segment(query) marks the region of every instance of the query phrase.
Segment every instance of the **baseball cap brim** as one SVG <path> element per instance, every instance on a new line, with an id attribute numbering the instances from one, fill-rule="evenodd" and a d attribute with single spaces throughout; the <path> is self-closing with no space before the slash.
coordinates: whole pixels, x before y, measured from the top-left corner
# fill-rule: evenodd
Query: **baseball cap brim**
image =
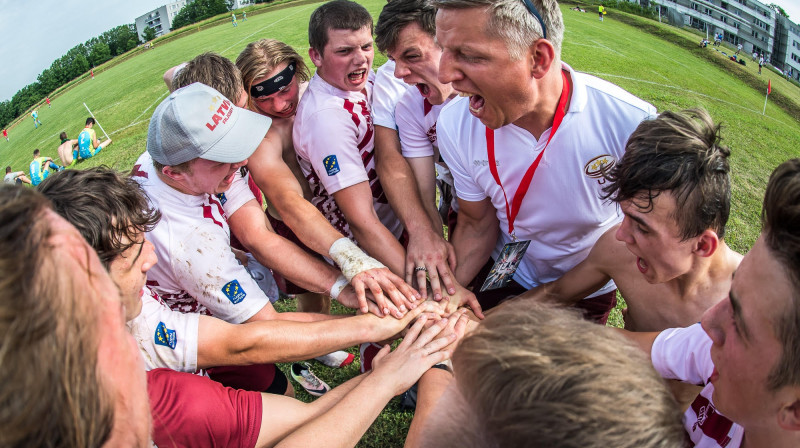
<path id="1" fill-rule="evenodd" d="M 225 163 L 238 163 L 250 157 L 260 145 L 272 123 L 272 119 L 249 110 L 237 107 L 237 112 L 232 118 L 236 119 L 231 128 L 221 138 L 199 157 L 207 160 Z"/>

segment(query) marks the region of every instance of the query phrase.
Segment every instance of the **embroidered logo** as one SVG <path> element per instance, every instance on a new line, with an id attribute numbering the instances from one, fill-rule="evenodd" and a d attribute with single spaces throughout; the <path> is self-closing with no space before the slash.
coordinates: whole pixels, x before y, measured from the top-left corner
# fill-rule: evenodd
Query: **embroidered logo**
<path id="1" fill-rule="evenodd" d="M 323 164 L 326 170 L 328 176 L 332 176 L 338 174 L 340 171 L 336 155 L 329 155 L 323 159 Z"/>
<path id="2" fill-rule="evenodd" d="M 600 185 L 604 184 L 606 180 L 603 174 L 609 171 L 615 166 L 616 162 L 615 158 L 607 154 L 603 154 L 592 159 L 584 166 L 584 173 L 589 177 L 597 180 Z"/>
<path id="3" fill-rule="evenodd" d="M 222 291 L 227 298 L 234 304 L 238 304 L 246 297 L 246 293 L 237 280 L 233 280 L 223 286 Z"/>
<path id="4" fill-rule="evenodd" d="M 156 329 L 155 334 L 154 340 L 155 344 L 165 346 L 170 348 L 174 350 L 177 343 L 177 339 L 175 330 L 169 330 L 163 322 L 159 322 Z"/>
<path id="5" fill-rule="evenodd" d="M 227 197 L 226 199 L 225 193 L 218 193 L 220 194 L 216 194 L 216 196 L 219 200 L 222 205 L 224 205 L 227 201 Z"/>
<path id="6" fill-rule="evenodd" d="M 234 109 L 229 101 L 218 96 L 215 96 L 212 100 L 213 104 L 209 105 L 209 110 L 214 112 L 211 118 L 211 122 L 206 122 L 206 127 L 212 131 L 221 123 L 224 124 L 230 119 L 233 113 Z M 217 108 L 216 103 L 221 100 L 222 100 L 221 104 Z"/>

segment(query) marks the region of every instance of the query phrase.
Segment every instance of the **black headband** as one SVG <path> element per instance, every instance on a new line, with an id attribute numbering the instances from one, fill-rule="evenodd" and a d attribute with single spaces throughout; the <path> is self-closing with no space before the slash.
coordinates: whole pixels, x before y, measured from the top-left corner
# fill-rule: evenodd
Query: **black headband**
<path id="1" fill-rule="evenodd" d="M 529 11 L 539 22 L 542 29 L 543 38 L 546 39 L 547 35 L 546 27 L 541 16 L 538 11 L 530 0 L 523 0 L 526 7 Z"/>
<path id="2" fill-rule="evenodd" d="M 266 80 L 258 84 L 252 85 L 250 89 L 250 95 L 254 98 L 258 98 L 268 96 L 285 89 L 291 82 L 295 73 L 295 62 L 290 62 L 286 68 L 273 77 Z"/>

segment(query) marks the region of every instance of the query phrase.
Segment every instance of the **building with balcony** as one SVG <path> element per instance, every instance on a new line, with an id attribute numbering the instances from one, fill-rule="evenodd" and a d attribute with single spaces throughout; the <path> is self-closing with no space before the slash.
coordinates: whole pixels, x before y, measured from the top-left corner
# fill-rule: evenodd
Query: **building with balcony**
<path id="1" fill-rule="evenodd" d="M 786 18 L 778 14 L 776 22 L 776 29 L 774 51 L 770 61 L 772 65 L 782 70 L 788 75 L 796 80 L 800 80 L 800 26 Z"/>
<path id="2" fill-rule="evenodd" d="M 177 14 L 186 4 L 188 0 L 178 0 L 164 5 L 136 18 L 135 25 L 137 33 L 142 41 L 144 41 L 143 33 L 146 27 L 152 27 L 156 32 L 156 37 L 160 36 L 169 32 L 172 28 L 172 23 L 174 18 Z"/>

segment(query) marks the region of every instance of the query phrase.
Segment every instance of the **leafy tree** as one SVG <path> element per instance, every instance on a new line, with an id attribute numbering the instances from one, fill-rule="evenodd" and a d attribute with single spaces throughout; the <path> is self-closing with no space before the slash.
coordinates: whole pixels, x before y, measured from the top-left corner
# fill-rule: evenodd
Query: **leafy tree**
<path id="1" fill-rule="evenodd" d="M 227 0 L 194 0 L 187 3 L 175 16 L 172 23 L 172 28 L 176 29 L 194 23 L 216 15 L 228 12 L 230 9 Z"/>
<path id="2" fill-rule="evenodd" d="M 789 18 L 789 16 L 784 9 L 780 6 L 772 2 L 769 6 L 779 14 L 786 18 Z"/>
<path id="3" fill-rule="evenodd" d="M 111 55 L 109 47 L 106 43 L 100 41 L 95 44 L 92 48 L 89 59 L 92 65 L 97 66 L 111 59 Z"/>
<path id="4" fill-rule="evenodd" d="M 148 26 L 144 29 L 143 34 L 142 36 L 145 42 L 148 42 L 152 40 L 156 37 L 156 32 L 154 28 Z"/>
<path id="5" fill-rule="evenodd" d="M 84 55 L 80 54 L 75 57 L 72 63 L 72 79 L 76 78 L 89 70 L 89 64 L 87 59 Z"/>
<path id="6" fill-rule="evenodd" d="M 126 51 L 135 48 L 138 44 L 138 40 L 134 38 L 131 38 L 127 43 Z"/>

